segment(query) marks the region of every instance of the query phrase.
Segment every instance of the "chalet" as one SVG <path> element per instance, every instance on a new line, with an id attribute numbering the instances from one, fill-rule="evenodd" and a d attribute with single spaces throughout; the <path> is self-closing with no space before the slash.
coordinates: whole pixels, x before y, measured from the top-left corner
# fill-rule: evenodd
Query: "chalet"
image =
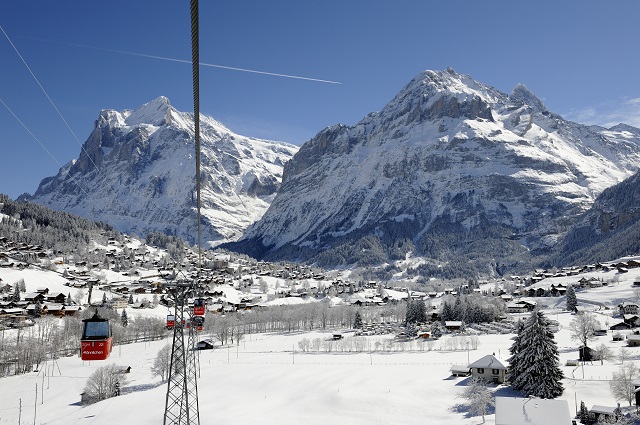
<path id="1" fill-rule="evenodd" d="M 627 345 L 633 347 L 635 347 L 640 346 L 640 335 L 638 334 L 632 334 L 627 336 Z"/>
<path id="2" fill-rule="evenodd" d="M 113 298 L 110 302 L 112 308 L 115 309 L 122 309 L 128 307 L 128 298 L 124 297 L 120 298 Z"/>
<path id="3" fill-rule="evenodd" d="M 507 304 L 506 303 L 507 312 L 510 313 L 526 313 L 528 310 L 527 305 L 523 303 L 519 302 L 512 302 Z"/>
<path id="4" fill-rule="evenodd" d="M 460 321 L 445 321 L 444 325 L 447 330 L 451 332 L 453 332 L 460 331 L 462 327 L 462 322 Z"/>
<path id="5" fill-rule="evenodd" d="M 638 326 L 638 321 L 639 323 L 640 317 L 636 314 L 624 314 L 623 317 L 623 321 L 628 324 L 631 328 Z"/>
<path id="6" fill-rule="evenodd" d="M 62 293 L 61 292 L 57 292 L 55 293 L 47 294 L 46 299 L 47 302 L 57 303 L 62 304 L 64 304 L 66 300 L 66 296 Z"/>
<path id="7" fill-rule="evenodd" d="M 609 327 L 610 330 L 627 330 L 631 328 L 631 325 L 623 321 L 621 322 L 616 323 Z"/>
<path id="8" fill-rule="evenodd" d="M 36 289 L 36 292 L 42 294 L 47 295 L 49 293 L 49 289 L 46 287 L 40 287 Z"/>
<path id="9" fill-rule="evenodd" d="M 487 355 L 469 365 L 473 377 L 478 377 L 483 379 L 486 381 L 490 381 L 496 383 L 504 383 L 507 367 L 502 363 L 493 355 Z"/>
<path id="10" fill-rule="evenodd" d="M 64 308 L 64 312 L 65 316 L 74 316 L 79 312 L 77 311 L 81 311 L 83 309 L 79 306 L 65 306 Z"/>
<path id="11" fill-rule="evenodd" d="M 594 405 L 589 411 L 592 415 L 596 423 L 614 423 L 617 421 L 619 414 L 619 403 L 617 407 L 604 406 L 598 405 Z"/>
<path id="12" fill-rule="evenodd" d="M 596 358 L 596 351 L 586 346 L 582 346 L 580 347 L 579 348 L 579 360 L 584 362 L 589 361 L 591 361 Z"/>
<path id="13" fill-rule="evenodd" d="M 31 316 L 35 316 L 35 304 L 30 304 L 26 306 L 25 310 L 27 314 Z M 48 311 L 48 306 L 46 305 L 41 305 L 41 310 L 40 314 L 42 315 L 46 315 Z"/>
<path id="14" fill-rule="evenodd" d="M 45 295 L 41 293 L 35 292 L 36 293 L 31 293 L 27 294 L 24 296 L 24 300 L 28 302 L 34 303 L 38 302 L 43 303 L 45 299 Z"/>
<path id="15" fill-rule="evenodd" d="M 567 400 L 509 397 L 503 397 L 497 396 L 495 399 L 495 425 L 571 425 L 572 421 Z"/>
<path id="16" fill-rule="evenodd" d="M 208 339 L 200 341 L 197 344 L 197 348 L 198 350 L 202 350 L 213 349 L 214 347 L 214 341 L 211 339 Z"/>
<path id="17" fill-rule="evenodd" d="M 624 315 L 627 314 L 638 314 L 640 309 L 640 307 L 637 303 L 631 302 L 626 301 L 618 305 L 619 310 L 620 314 Z"/>

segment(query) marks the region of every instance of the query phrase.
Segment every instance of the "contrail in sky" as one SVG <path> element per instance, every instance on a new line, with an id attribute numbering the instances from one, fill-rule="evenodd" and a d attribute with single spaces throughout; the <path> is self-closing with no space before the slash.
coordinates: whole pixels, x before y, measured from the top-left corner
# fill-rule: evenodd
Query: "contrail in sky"
<path id="1" fill-rule="evenodd" d="M 339 82 L 308 77 L 276 73 L 249 69 L 227 66 L 200 62 L 199 65 L 204 66 L 223 69 L 259 74 L 280 77 L 304 80 L 309 81 L 332 84 L 342 84 Z M 113 49 L 103 48 L 88 45 L 60 42 L 35 38 L 30 38 L 30 39 L 77 47 L 99 50 L 116 53 L 162 60 L 191 64 L 191 60 L 184 60 L 160 56 L 145 54 Z"/>

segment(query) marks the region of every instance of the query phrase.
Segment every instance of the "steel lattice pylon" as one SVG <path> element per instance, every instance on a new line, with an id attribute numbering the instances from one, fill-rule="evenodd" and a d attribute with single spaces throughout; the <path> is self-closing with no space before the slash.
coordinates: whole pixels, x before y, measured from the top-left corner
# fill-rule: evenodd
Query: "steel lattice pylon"
<path id="1" fill-rule="evenodd" d="M 186 306 L 189 293 L 193 289 L 192 285 L 179 284 L 169 290 L 175 304 L 175 320 L 170 369 L 169 367 L 168 384 L 163 425 L 189 425 L 194 424 L 199 425 L 199 410 L 197 384 L 198 364 L 196 356 L 196 327 L 193 322 L 193 311 Z M 184 324 L 188 324 L 188 340 L 185 346 Z M 185 316 L 185 305 L 188 309 Z"/>

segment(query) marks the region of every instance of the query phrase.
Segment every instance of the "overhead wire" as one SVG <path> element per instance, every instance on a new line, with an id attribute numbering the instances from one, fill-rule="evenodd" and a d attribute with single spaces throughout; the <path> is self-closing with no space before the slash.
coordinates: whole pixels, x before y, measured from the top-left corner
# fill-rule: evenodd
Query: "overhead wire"
<path id="1" fill-rule="evenodd" d="M 80 145 L 81 149 L 85 154 L 94 167 L 97 169 L 97 166 L 93 160 L 90 156 L 85 150 L 82 144 L 79 139 L 62 114 L 57 106 L 34 73 L 13 42 L 0 24 L 0 30 L 2 31 L 6 38 L 33 78 L 62 120 L 79 145 Z"/>
<path id="2" fill-rule="evenodd" d="M 303 80 L 322 83 L 341 85 L 342 83 L 337 81 L 289 74 L 280 73 L 243 68 L 202 62 L 198 64 L 202 66 L 228 70 L 278 77 Z M 115 53 L 154 59 L 183 63 L 192 63 L 192 61 L 155 55 L 127 51 L 116 49 L 112 49 L 93 46 L 75 43 L 71 43 L 61 42 L 30 37 L 30 39 L 76 47 L 98 50 Z"/>
<path id="3" fill-rule="evenodd" d="M 23 127 L 49 155 L 60 168 L 61 170 L 63 167 L 57 159 L 53 155 L 26 125 L 5 102 L 0 98 L 0 102 L 9 112 Z M 103 211 L 97 203 L 90 197 L 88 192 L 81 186 L 76 178 L 65 170 L 65 176 L 71 179 L 72 181 L 79 189 L 90 201 L 96 208 L 104 213 L 108 221 L 121 233 L 123 233 L 122 231 L 115 221 L 111 217 L 110 215 Z"/>
<path id="4" fill-rule="evenodd" d="M 55 103 L 34 73 L 24 58 L 2 26 L 0 24 L 0 29 L 39 87 L 51 104 L 79 145 L 81 149 L 96 170 L 99 168 L 85 149 L 75 133 L 70 126 Z M 87 197 L 94 206 L 106 216 L 106 218 L 119 233 L 124 233 L 112 217 L 97 204 L 89 195 L 88 191 L 84 189 L 76 178 L 65 170 L 65 177 L 69 177 L 83 194 L 87 195 Z M 0 101 L 5 107 L 49 155 L 60 168 L 62 170 L 63 166 L 44 145 L 26 125 L 1 98 Z"/>

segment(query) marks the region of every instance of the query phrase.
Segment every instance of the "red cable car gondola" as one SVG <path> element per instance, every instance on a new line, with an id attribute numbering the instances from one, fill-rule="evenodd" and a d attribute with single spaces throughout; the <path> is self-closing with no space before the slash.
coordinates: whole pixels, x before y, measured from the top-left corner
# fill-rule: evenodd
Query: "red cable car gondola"
<path id="1" fill-rule="evenodd" d="M 206 300 L 203 298 L 196 298 L 193 303 L 193 314 L 196 316 L 204 316 L 205 314 Z"/>
<path id="2" fill-rule="evenodd" d="M 174 328 L 175 324 L 175 316 L 171 314 L 167 315 L 167 320 L 166 327 L 168 330 L 172 330 Z"/>
<path id="3" fill-rule="evenodd" d="M 83 329 L 81 341 L 81 356 L 82 360 L 106 360 L 109 356 L 112 350 L 112 339 L 111 328 L 108 320 L 97 315 L 97 311 L 93 317 L 83 320 Z"/>
<path id="4" fill-rule="evenodd" d="M 203 331 L 204 319 L 204 317 L 200 316 L 196 316 L 192 319 L 197 331 Z"/>

